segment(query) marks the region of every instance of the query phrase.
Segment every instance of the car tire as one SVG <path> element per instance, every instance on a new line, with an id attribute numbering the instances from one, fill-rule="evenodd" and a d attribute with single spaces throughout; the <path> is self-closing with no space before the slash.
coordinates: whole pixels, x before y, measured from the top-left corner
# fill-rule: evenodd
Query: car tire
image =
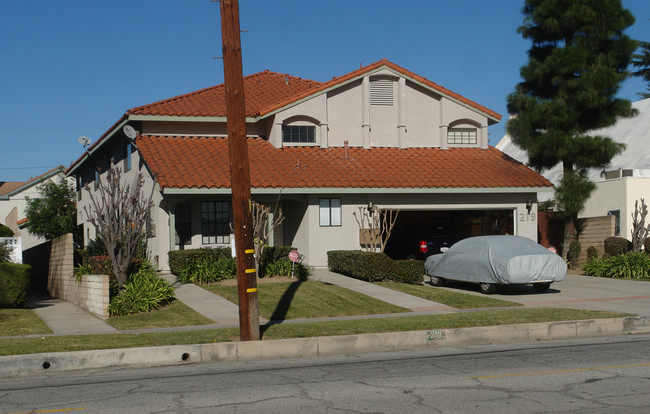
<path id="1" fill-rule="evenodd" d="M 536 292 L 546 292 L 550 287 L 551 283 L 534 283 L 533 286 Z"/>
<path id="2" fill-rule="evenodd" d="M 431 284 L 434 286 L 442 286 L 446 283 L 445 282 L 444 278 L 438 277 L 439 276 L 430 275 Z"/>
<path id="3" fill-rule="evenodd" d="M 484 294 L 491 294 L 496 293 L 497 289 L 497 285 L 495 284 L 483 282 L 479 284 L 480 292 Z"/>

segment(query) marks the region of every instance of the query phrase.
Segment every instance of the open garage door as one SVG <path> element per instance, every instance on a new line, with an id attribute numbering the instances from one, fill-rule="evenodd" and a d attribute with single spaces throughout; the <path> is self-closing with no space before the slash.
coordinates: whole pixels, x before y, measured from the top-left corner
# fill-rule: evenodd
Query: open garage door
<path id="1" fill-rule="evenodd" d="M 400 211 L 394 227 L 385 249 L 385 254 L 394 259 L 418 259 L 422 260 L 429 255 L 439 253 L 441 248 L 449 247 L 458 241 L 470 237 L 484 235 L 493 235 L 514 234 L 514 218 L 513 209 L 508 210 L 475 210 L 415 211 Z"/>

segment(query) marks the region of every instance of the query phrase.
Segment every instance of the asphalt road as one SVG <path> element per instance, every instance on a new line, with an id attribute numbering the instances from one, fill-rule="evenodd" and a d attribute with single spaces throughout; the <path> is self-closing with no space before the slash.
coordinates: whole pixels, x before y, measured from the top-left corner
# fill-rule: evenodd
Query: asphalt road
<path id="1" fill-rule="evenodd" d="M 21 378 L 0 379 L 0 413 L 38 412 L 139 413 L 369 413 L 563 413 L 647 413 L 650 409 L 650 335 L 631 335 L 622 337 L 439 349 L 360 355 L 235 363 L 208 364 L 146 369 L 111 370 Z"/>

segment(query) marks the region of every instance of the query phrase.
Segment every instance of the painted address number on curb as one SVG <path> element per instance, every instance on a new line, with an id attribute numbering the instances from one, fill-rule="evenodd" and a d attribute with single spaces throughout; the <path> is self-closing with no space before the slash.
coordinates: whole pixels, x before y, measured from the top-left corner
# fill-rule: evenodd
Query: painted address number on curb
<path id="1" fill-rule="evenodd" d="M 444 331 L 438 330 L 434 330 L 436 331 L 430 331 L 426 334 L 428 334 L 428 341 L 442 340 L 446 340 L 446 335 Z"/>

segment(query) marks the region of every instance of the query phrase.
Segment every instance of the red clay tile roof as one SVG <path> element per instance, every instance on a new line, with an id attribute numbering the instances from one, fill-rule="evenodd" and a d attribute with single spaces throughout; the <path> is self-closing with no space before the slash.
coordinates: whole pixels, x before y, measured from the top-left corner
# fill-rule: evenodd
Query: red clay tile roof
<path id="1" fill-rule="evenodd" d="M 320 85 L 320 82 L 303 79 L 266 70 L 266 71 L 244 77 L 246 116 L 251 117 L 258 115 L 260 108 L 266 107 L 300 93 L 311 90 Z M 126 114 L 145 115 L 204 117 L 226 117 L 225 86 L 222 84 L 183 95 L 128 110 Z"/>
<path id="2" fill-rule="evenodd" d="M 437 148 L 375 148 L 371 149 L 349 148 L 349 158 L 345 159 L 345 148 L 293 147 L 276 148 L 266 140 L 259 138 L 247 138 L 252 188 L 480 188 L 509 187 L 548 187 L 553 185 L 540 175 L 492 147 L 488 149 L 472 148 L 453 148 L 444 150 Z M 161 188 L 230 188 L 228 146 L 228 139 L 216 137 L 183 137 L 141 136 L 135 141 L 145 161 L 156 175 Z"/>
<path id="3" fill-rule="evenodd" d="M 423 84 L 440 93 L 476 109 L 497 120 L 501 120 L 501 115 L 458 94 L 384 59 L 344 75 L 323 83 L 282 74 L 266 71 L 244 77 L 245 103 L 246 117 L 264 116 L 283 107 L 315 94 L 336 86 L 383 67 L 389 68 L 415 81 Z M 221 117 L 226 117 L 225 88 L 223 84 L 128 110 L 127 115 L 183 116 L 196 117 L 206 116 Z"/>

